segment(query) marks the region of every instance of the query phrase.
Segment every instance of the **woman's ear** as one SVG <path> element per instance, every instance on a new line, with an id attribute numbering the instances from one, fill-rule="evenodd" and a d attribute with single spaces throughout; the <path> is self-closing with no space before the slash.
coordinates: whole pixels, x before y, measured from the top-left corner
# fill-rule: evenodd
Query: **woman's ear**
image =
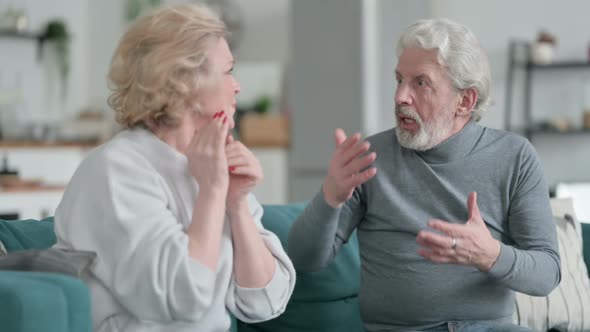
<path id="1" fill-rule="evenodd" d="M 475 106 L 478 98 L 478 94 L 476 88 L 468 88 L 460 91 L 460 101 L 457 109 L 456 116 L 465 116 L 469 115 Z"/>

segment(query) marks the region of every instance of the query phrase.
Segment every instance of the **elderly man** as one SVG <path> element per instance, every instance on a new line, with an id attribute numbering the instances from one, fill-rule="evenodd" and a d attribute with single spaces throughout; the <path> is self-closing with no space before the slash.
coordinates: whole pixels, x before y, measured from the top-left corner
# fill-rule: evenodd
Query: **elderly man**
<path id="1" fill-rule="evenodd" d="M 491 77 L 487 58 L 474 34 L 464 26 L 445 19 L 420 20 L 408 27 L 398 43 L 397 88 L 395 95 L 396 128 L 379 133 L 362 142 L 358 133 L 349 137 L 340 128 L 335 131 L 336 146 L 322 190 L 312 200 L 291 229 L 288 251 L 297 269 L 318 270 L 330 262 L 353 231 L 357 229 L 362 263 L 360 301 L 362 317 L 367 331 L 515 331 L 528 330 L 510 324 L 515 302 L 514 291 L 540 296 L 546 295 L 558 285 L 561 277 L 556 232 L 551 215 L 548 190 L 536 151 L 526 139 L 510 133 L 483 127 L 476 123 L 488 106 Z"/>

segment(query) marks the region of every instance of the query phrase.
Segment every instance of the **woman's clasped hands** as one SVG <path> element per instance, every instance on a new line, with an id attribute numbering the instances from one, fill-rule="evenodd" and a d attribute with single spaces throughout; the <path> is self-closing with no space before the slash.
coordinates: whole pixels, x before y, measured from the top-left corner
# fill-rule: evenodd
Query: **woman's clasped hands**
<path id="1" fill-rule="evenodd" d="M 246 203 L 247 196 L 263 178 L 262 168 L 257 158 L 242 142 L 235 140 L 229 131 L 228 121 L 225 112 L 221 111 L 214 114 L 210 122 L 200 130 L 196 131 L 186 151 L 191 174 L 198 183 L 201 192 L 226 195 L 227 210 L 242 203 Z"/>

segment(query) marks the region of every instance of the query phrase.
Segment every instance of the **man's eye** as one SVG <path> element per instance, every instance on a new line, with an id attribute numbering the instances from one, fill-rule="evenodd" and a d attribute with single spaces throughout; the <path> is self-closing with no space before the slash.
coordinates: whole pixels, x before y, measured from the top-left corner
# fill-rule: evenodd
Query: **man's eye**
<path id="1" fill-rule="evenodd" d="M 426 86 L 426 82 L 423 80 L 418 80 L 417 83 L 417 85 L 421 87 Z"/>

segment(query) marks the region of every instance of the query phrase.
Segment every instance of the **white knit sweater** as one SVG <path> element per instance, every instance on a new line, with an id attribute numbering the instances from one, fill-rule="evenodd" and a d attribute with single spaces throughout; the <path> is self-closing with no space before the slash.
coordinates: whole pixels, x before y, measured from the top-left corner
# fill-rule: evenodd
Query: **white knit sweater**
<path id="1" fill-rule="evenodd" d="M 86 280 L 91 290 L 94 331 L 228 331 L 230 327 L 229 311 L 242 321 L 251 322 L 267 320 L 282 314 L 294 287 L 295 272 L 277 237 L 261 226 L 262 208 L 252 194 L 249 198 L 249 206 L 265 243 L 276 259 L 275 275 L 265 288 L 253 289 L 242 288 L 236 283 L 233 270 L 233 252 L 231 228 L 226 217 L 221 244 L 221 251 L 217 269 L 215 273 L 189 256 L 186 230 L 191 222 L 194 203 L 199 192 L 197 183 L 189 173 L 187 158 L 157 138 L 148 130 L 139 128 L 124 131 L 105 144 L 92 151 L 79 167 L 70 182 L 55 215 L 55 230 L 60 248 L 94 251 L 99 256 Z"/>

